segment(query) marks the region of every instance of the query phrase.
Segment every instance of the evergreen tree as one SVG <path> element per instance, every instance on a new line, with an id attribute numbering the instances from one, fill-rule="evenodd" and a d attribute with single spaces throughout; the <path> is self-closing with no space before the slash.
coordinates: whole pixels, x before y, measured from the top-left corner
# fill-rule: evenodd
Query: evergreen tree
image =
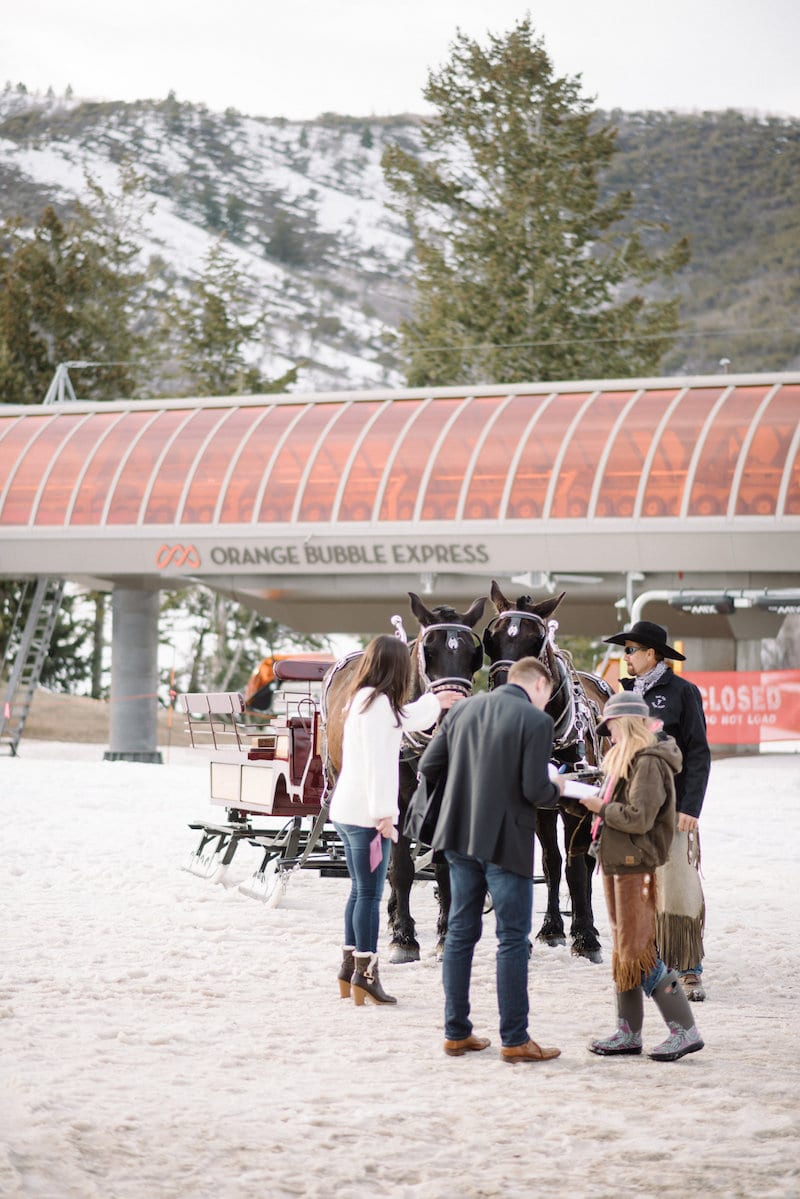
<path id="1" fill-rule="evenodd" d="M 275 381 L 265 378 L 256 366 L 248 363 L 244 349 L 262 336 L 264 325 L 253 286 L 241 271 L 235 259 L 220 240 L 212 246 L 206 258 L 203 272 L 191 282 L 187 298 L 174 302 L 175 319 L 174 334 L 178 337 L 177 353 L 190 384 L 192 394 L 201 395 L 247 394 L 280 391 L 296 380 L 296 367 Z"/>
<path id="2" fill-rule="evenodd" d="M 91 623 L 91 648 L 89 660 L 90 684 L 90 696 L 95 699 L 105 698 L 108 689 L 104 682 L 104 651 L 106 647 L 106 619 L 110 609 L 110 596 L 104 592 L 91 592 L 87 597 L 93 608 Z"/>
<path id="3" fill-rule="evenodd" d="M 396 145 L 387 148 L 382 161 L 395 206 L 409 222 L 417 263 L 414 315 L 402 328 L 409 385 L 629 376 L 654 372 L 678 323 L 677 299 L 648 303 L 640 291 L 642 284 L 668 277 L 689 258 L 685 239 L 658 253 L 646 247 L 646 229 L 632 217 L 634 198 L 629 190 L 601 200 L 600 177 L 614 154 L 616 130 L 600 122 L 580 90 L 580 78 L 557 77 L 543 44 L 526 17 L 505 36 L 490 36 L 486 47 L 458 32 L 447 64 L 430 74 L 424 95 L 437 114 L 422 125 L 423 155 L 417 156 Z"/>
<path id="4" fill-rule="evenodd" d="M 167 594 L 161 608 L 160 633 L 162 642 L 169 645 L 188 644 L 188 655 L 175 661 L 171 687 L 183 692 L 243 690 L 250 676 L 264 657 L 291 649 L 323 650 L 329 648 L 326 637 L 299 634 L 243 605 L 203 586 L 199 585 L 187 590 Z"/>
<path id="5" fill-rule="evenodd" d="M 90 672 L 91 632 L 92 619 L 88 617 L 82 594 L 71 587 L 65 594 L 57 616 L 48 654 L 45 658 L 40 679 L 41 685 L 55 691 L 73 691 L 86 682 Z M 34 588 L 25 589 L 25 582 L 18 580 L 0 580 L 0 661 L 4 661 L 6 669 L 0 683 L 4 689 L 11 673 L 27 618 Z M 16 616 L 16 636 L 11 640 Z"/>
<path id="6" fill-rule="evenodd" d="M 88 202 L 79 202 L 70 216 L 62 218 L 48 205 L 32 233 L 25 230 L 19 218 L 10 219 L 0 230 L 0 402 L 41 404 L 59 362 L 84 361 L 95 364 L 78 374 L 77 390 L 82 399 L 103 400 L 135 395 L 146 381 L 148 332 L 141 313 L 147 313 L 150 297 L 146 272 L 138 264 L 139 249 L 134 239 L 138 226 L 141 184 L 131 172 L 122 171 L 120 194 L 111 196 L 92 180 L 87 180 Z"/>
<path id="7" fill-rule="evenodd" d="M 273 217 L 271 234 L 265 246 L 265 255 L 291 267 L 302 267 L 309 264 L 309 251 L 304 239 L 303 233 L 291 215 L 280 208 L 276 208 Z"/>

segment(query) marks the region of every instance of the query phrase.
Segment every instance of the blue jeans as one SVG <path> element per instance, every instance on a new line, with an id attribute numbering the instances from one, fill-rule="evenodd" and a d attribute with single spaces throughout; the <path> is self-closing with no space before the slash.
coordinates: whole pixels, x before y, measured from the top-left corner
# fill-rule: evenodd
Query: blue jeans
<path id="1" fill-rule="evenodd" d="M 496 979 L 501 1041 L 504 1048 L 520 1045 L 528 1041 L 528 980 L 529 940 L 532 918 L 532 880 L 505 870 L 491 863 L 452 851 L 445 851 L 450 870 L 451 902 L 443 959 L 443 982 L 445 994 L 445 1037 L 456 1041 L 471 1035 L 469 991 L 474 948 L 481 936 L 484 901 L 488 890 L 493 902 L 497 934 Z"/>
<path id="2" fill-rule="evenodd" d="M 666 977 L 668 970 L 663 961 L 657 957 L 655 965 L 646 976 L 643 971 L 641 985 L 647 997 L 652 997 L 655 990 L 662 980 Z"/>
<path id="3" fill-rule="evenodd" d="M 344 919 L 344 945 L 353 946 L 360 954 L 377 953 L 380 913 L 380 905 L 388 869 L 391 842 L 389 838 L 382 838 L 383 857 L 375 871 L 371 871 L 369 846 L 376 834 L 376 829 L 354 825 L 334 823 L 334 827 L 343 844 L 346 862 L 351 881 L 351 891 L 346 905 Z"/>

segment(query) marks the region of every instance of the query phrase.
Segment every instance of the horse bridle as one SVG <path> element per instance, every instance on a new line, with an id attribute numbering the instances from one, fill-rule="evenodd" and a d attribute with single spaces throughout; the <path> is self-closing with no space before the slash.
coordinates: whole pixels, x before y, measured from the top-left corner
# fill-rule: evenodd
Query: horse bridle
<path id="1" fill-rule="evenodd" d="M 570 671 L 564 668 L 563 658 L 555 643 L 555 634 L 558 628 L 558 622 L 552 619 L 546 623 L 538 614 L 510 609 L 496 616 L 487 627 L 488 632 L 493 633 L 497 624 L 502 620 L 512 617 L 512 624 L 507 635 L 512 638 L 518 635 L 521 619 L 532 619 L 541 623 L 546 633 L 538 654 L 534 655 L 552 678 L 553 674 L 547 660 L 549 647 L 560 664 L 560 679 L 548 702 L 548 708 L 561 693 L 569 689 Z M 574 733 L 579 740 L 588 734 L 594 740 L 593 725 L 577 704 L 568 697 L 564 710 L 554 729 L 554 747 L 561 748 L 572 743 Z M 509 659 L 500 659 L 489 667 L 489 686 L 492 690 L 496 685 L 496 678 L 500 671 L 510 669 L 515 660 Z"/>
<path id="2" fill-rule="evenodd" d="M 472 638 L 475 648 L 481 648 L 481 642 L 470 626 L 454 622 L 445 622 L 426 626 L 420 631 L 416 644 L 418 674 L 425 690 L 430 690 L 435 694 L 442 691 L 458 691 L 465 697 L 472 693 L 472 676 L 446 676 L 432 681 L 427 674 L 425 656 L 425 646 L 430 634 L 439 631 L 447 631 L 447 648 L 453 650 L 458 648 L 460 634 L 465 633 Z"/>
<path id="3" fill-rule="evenodd" d="M 548 642 L 553 637 L 558 622 L 552 621 L 547 625 L 539 614 L 512 609 L 508 609 L 495 617 L 488 625 L 486 632 L 493 635 L 497 626 L 500 622 L 510 618 L 510 624 L 507 633 L 507 637 L 514 638 L 518 636 L 520 624 L 523 619 L 536 621 L 542 626 L 543 635 L 542 645 L 536 657 L 550 674 L 546 661 L 546 654 Z M 517 659 L 500 659 L 490 665 L 488 674 L 490 691 L 496 686 L 497 675 L 502 671 L 508 671 Z"/>
<path id="4" fill-rule="evenodd" d="M 444 691 L 455 691 L 465 698 L 472 693 L 472 676 L 445 676 L 432 681 L 428 675 L 425 657 L 425 645 L 431 633 L 447 630 L 447 647 L 453 650 L 457 649 L 460 636 L 466 632 L 473 640 L 475 648 L 482 649 L 482 643 L 470 626 L 457 622 L 443 622 L 424 626 L 418 635 L 414 652 L 416 652 L 418 676 L 424 690 L 437 694 Z M 403 760 L 409 761 L 418 758 L 432 739 L 434 733 L 425 731 L 415 732 L 406 731 L 403 736 L 401 758 L 406 750 L 410 750 Z"/>

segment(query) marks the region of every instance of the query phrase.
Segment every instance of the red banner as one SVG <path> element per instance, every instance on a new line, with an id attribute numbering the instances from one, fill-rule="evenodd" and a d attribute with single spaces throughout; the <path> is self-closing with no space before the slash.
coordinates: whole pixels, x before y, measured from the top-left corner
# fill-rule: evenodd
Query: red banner
<path id="1" fill-rule="evenodd" d="M 760 672 L 683 672 L 683 676 L 697 685 L 702 694 L 710 744 L 756 744 L 763 742 L 800 739 L 800 670 Z"/>

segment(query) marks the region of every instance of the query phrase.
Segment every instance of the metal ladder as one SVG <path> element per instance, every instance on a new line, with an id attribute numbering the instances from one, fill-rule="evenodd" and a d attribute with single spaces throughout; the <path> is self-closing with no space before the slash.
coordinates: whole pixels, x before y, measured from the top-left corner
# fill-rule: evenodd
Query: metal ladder
<path id="1" fill-rule="evenodd" d="M 19 646 L 10 672 L 0 719 L 0 752 L 6 750 L 11 756 L 15 755 L 49 648 L 65 588 L 65 579 L 39 575 L 36 580 L 28 614 L 19 641 Z M 0 674 L 4 675 L 21 625 L 24 602 L 30 590 L 30 580 L 23 587 L 6 649 L 6 654 Z"/>

